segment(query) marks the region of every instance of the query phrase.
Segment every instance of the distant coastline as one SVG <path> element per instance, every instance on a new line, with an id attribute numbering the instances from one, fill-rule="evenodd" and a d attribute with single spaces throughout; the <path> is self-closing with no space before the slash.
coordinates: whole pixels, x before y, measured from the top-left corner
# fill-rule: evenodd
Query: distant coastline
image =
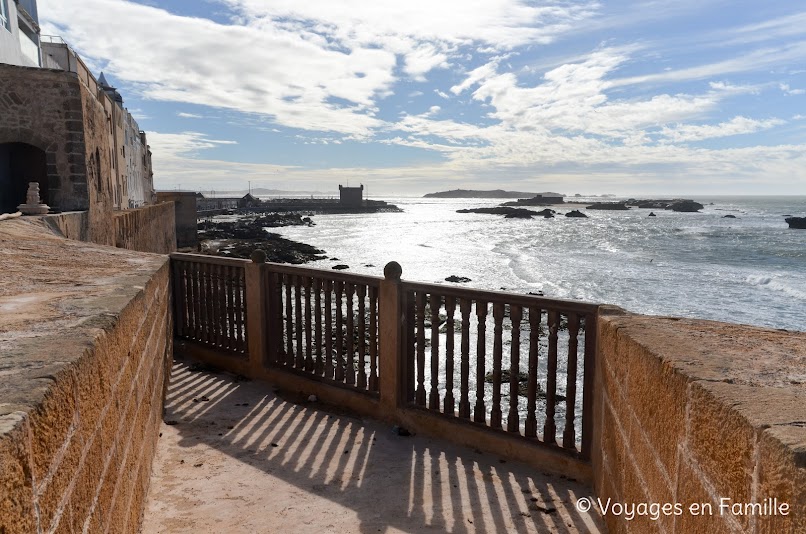
<path id="1" fill-rule="evenodd" d="M 457 189 L 453 190 L 425 194 L 422 198 L 508 198 L 530 198 L 540 194 L 531 192 L 506 191 L 501 189 L 491 190 L 472 190 Z M 551 195 L 560 197 L 561 195 L 552 192 Z M 542 193 L 544 196 L 548 193 Z"/>

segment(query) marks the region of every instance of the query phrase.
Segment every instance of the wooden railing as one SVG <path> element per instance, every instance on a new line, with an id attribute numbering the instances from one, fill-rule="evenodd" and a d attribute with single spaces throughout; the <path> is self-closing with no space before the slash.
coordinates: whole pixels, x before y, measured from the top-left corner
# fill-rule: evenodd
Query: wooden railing
<path id="1" fill-rule="evenodd" d="M 483 435 L 512 450 L 511 438 L 528 447 L 521 456 L 528 459 L 536 446 L 552 457 L 585 462 L 589 461 L 594 409 L 592 405 L 598 305 L 526 295 L 400 281 L 401 267 L 393 261 L 387 265 L 381 278 L 264 262 L 266 254 L 256 250 L 251 261 L 172 253 L 177 336 L 209 356 L 211 347 L 223 357 L 215 356 L 216 363 L 239 373 L 289 384 L 293 388 L 312 391 L 363 412 L 422 428 L 447 426 L 471 440 Z M 589 467 L 574 473 L 590 476 Z"/>
<path id="2" fill-rule="evenodd" d="M 267 340 L 269 361 L 281 366 L 364 391 L 378 392 L 378 291 L 381 278 L 265 263 L 263 275 L 268 297 L 269 322 L 266 326 L 271 334 Z"/>
<path id="3" fill-rule="evenodd" d="M 408 402 L 448 417 L 463 419 L 562 448 L 587 457 L 590 452 L 590 419 L 597 305 L 517 294 L 475 290 L 441 285 L 404 282 L 402 286 L 406 329 L 404 344 L 410 371 L 407 395 Z"/>
<path id="4" fill-rule="evenodd" d="M 192 254 L 172 254 L 174 308 L 175 312 L 175 332 L 178 337 L 194 341 L 232 353 L 246 355 L 247 348 L 245 282 L 245 265 L 247 261 Z"/>

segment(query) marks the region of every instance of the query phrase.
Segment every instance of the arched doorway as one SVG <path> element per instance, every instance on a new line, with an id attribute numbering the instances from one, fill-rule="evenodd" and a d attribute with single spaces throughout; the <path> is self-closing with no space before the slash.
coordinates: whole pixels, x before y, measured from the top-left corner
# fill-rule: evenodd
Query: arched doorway
<path id="1" fill-rule="evenodd" d="M 46 155 L 44 151 L 32 145 L 16 142 L 0 144 L 0 213 L 11 213 L 17 211 L 17 206 L 25 202 L 28 183 L 34 181 L 40 183 L 40 196 L 43 203 L 48 204 L 48 183 Z"/>

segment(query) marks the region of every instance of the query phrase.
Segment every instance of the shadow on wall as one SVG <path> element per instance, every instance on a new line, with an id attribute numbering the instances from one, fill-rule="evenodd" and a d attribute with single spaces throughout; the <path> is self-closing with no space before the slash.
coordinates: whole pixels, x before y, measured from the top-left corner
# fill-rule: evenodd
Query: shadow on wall
<path id="1" fill-rule="evenodd" d="M 0 213 L 12 213 L 17 211 L 17 206 L 25 202 L 29 182 L 38 182 L 40 186 L 40 197 L 43 204 L 49 203 L 46 155 L 44 151 L 34 146 L 24 143 L 0 143 Z"/>
<path id="2" fill-rule="evenodd" d="M 545 476 L 517 463 L 507 462 L 488 454 L 421 437 L 403 437 L 391 432 L 388 425 L 362 420 L 343 412 L 301 399 L 283 399 L 265 383 L 237 382 L 229 375 L 197 372 L 180 362 L 175 366 L 166 401 L 166 419 L 177 433 L 175 446 L 161 443 L 146 514 L 144 533 L 161 528 L 182 529 L 226 528 L 232 531 L 260 527 L 275 521 L 302 521 L 306 528 L 344 528 L 355 529 L 356 515 L 360 532 L 418 531 L 479 532 L 596 532 L 601 523 L 574 510 L 576 498 L 591 491 L 571 481 Z M 273 477 L 293 486 L 290 490 L 270 492 L 279 485 Z M 216 522 L 204 525 L 205 507 Z M 172 517 L 156 519 L 162 507 Z M 254 510 L 256 523 L 249 524 L 249 510 Z M 188 487 L 178 484 L 182 469 Z M 323 499 L 336 503 L 316 506 Z M 255 469 L 268 476 L 257 477 Z"/>

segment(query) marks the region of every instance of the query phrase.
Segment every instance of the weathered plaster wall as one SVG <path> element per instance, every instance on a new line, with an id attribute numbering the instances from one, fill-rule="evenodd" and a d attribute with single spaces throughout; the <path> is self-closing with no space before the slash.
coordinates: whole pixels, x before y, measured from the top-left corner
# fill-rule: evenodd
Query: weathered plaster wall
<path id="1" fill-rule="evenodd" d="M 109 172 L 111 158 L 113 158 L 112 149 L 109 142 L 110 126 L 104 100 L 91 92 L 85 84 L 79 84 L 80 88 L 83 116 L 84 152 L 84 165 L 75 164 L 76 171 L 83 173 L 85 193 L 89 199 L 89 213 L 88 220 L 90 241 L 102 244 L 114 245 L 115 239 L 112 215 L 115 208 L 113 196 L 116 181 L 113 173 Z"/>
<path id="2" fill-rule="evenodd" d="M 157 198 L 158 202 L 173 202 L 175 211 L 176 233 L 177 247 L 182 248 L 190 247 L 195 248 L 198 244 L 198 234 L 197 213 L 196 194 L 191 192 L 167 191 L 157 193 Z"/>
<path id="3" fill-rule="evenodd" d="M 67 240 L 53 235 L 41 220 L 16 219 L 0 223 L 0 262 L 4 267 L 0 285 L 0 518 L 0 532 L 138 532 L 162 410 L 163 390 L 172 350 L 168 258 Z"/>
<path id="4" fill-rule="evenodd" d="M 132 250 L 165 254 L 176 251 L 177 245 L 174 206 L 170 203 L 163 203 L 135 209 L 114 212 L 115 246 Z"/>
<path id="5" fill-rule="evenodd" d="M 610 532 L 706 532 L 713 534 L 724 532 L 806 533 L 806 334 L 703 321 L 626 315 L 617 310 L 600 318 L 595 404 L 597 408 L 593 464 L 596 494 L 602 499 L 625 503 L 681 503 L 684 513 L 654 520 L 639 516 L 630 521 L 612 514 L 605 516 Z M 790 515 L 737 516 L 719 511 L 722 497 L 734 503 L 763 503 L 768 497 L 790 504 Z M 711 503 L 713 514 L 693 515 L 688 507 L 694 503 Z"/>

